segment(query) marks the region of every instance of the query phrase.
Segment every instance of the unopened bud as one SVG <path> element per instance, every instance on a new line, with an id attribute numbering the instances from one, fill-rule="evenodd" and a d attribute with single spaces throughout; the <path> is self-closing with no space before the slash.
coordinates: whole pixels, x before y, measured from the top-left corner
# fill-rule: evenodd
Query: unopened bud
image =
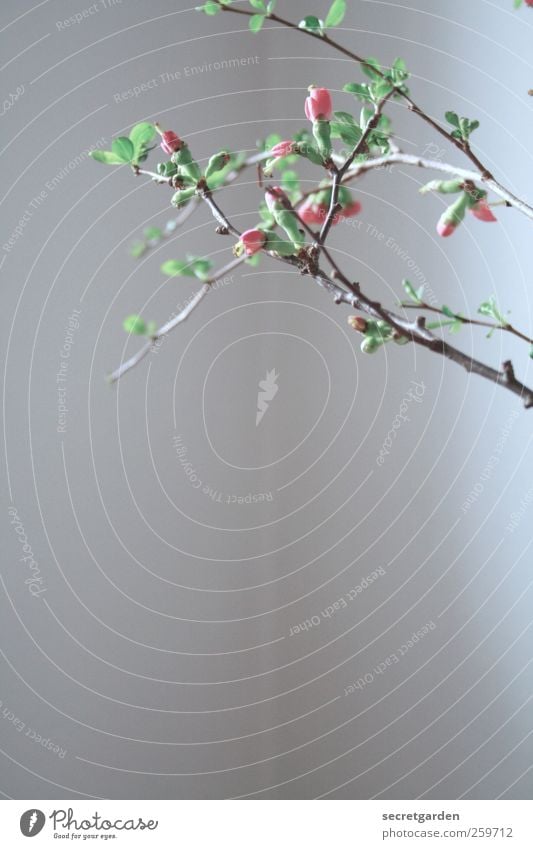
<path id="1" fill-rule="evenodd" d="M 364 334 L 367 330 L 368 324 L 367 320 L 359 316 L 352 315 L 348 317 L 347 321 L 350 326 L 355 330 Z"/>

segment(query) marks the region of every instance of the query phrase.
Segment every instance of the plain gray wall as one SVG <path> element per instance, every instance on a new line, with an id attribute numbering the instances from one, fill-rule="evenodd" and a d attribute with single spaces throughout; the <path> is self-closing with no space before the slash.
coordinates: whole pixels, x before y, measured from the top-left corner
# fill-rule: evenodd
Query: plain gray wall
<path id="1" fill-rule="evenodd" d="M 135 311 L 162 322 L 195 290 L 192 280 L 165 280 L 158 266 L 189 251 L 226 262 L 232 241 L 215 235 L 213 221 L 203 208 L 174 236 L 136 262 L 127 249 L 147 225 L 162 225 L 170 216 L 168 190 L 133 178 L 128 168 L 110 169 L 79 155 L 144 120 L 157 120 L 186 137 L 201 161 L 221 147 L 254 151 L 257 139 L 278 129 L 284 136 L 304 126 L 303 101 L 310 82 L 331 87 L 337 109 L 359 108 L 341 86 L 362 76 L 350 62 L 304 36 L 269 26 L 254 38 L 240 16 L 206 18 L 181 1 L 109 0 L 69 29 L 60 23 L 91 5 L 63 0 L 32 2 L 2 3 L 3 97 L 20 92 L 2 116 L 2 244 L 27 214 L 19 239 L 0 258 L 3 281 L 0 344 L 5 365 L 2 530 L 1 793 L 12 798 L 212 798 L 249 796 L 257 798 L 531 798 L 531 759 L 531 413 L 514 396 L 412 345 L 365 356 L 346 321 L 349 311 L 332 303 L 313 283 L 268 260 L 234 273 L 154 355 L 110 389 L 103 376 L 140 345 L 121 330 L 123 316 Z M 440 121 L 447 108 L 482 121 L 473 139 L 483 160 L 511 190 L 531 196 L 531 146 L 529 142 L 531 11 L 513 12 L 511 0 L 436 3 L 353 0 L 338 40 L 387 63 L 400 54 L 409 63 L 412 95 Z M 330 239 L 340 263 L 372 293 L 393 305 L 402 295 L 401 280 L 418 268 L 439 301 L 471 315 L 492 292 L 522 330 L 531 335 L 531 224 L 515 210 L 498 208 L 498 225 L 470 220 L 446 243 L 434 233 L 442 202 L 416 191 L 433 174 L 397 167 L 362 179 L 354 192 L 363 205 L 360 227 L 339 226 Z M 456 342 L 494 365 L 512 355 L 518 375 L 527 382 L 528 347 L 509 336 L 464 330 Z M 238 227 L 254 226 L 260 192 L 250 171 L 219 199 Z M 390 110 L 403 150 L 421 154 L 441 139 L 396 104 Z M 272 368 L 278 373 L 278 393 L 256 427 L 257 385 Z M 306 12 L 324 13 L 328 2 L 279 1 L 279 11 L 296 21 Z M 67 364 L 65 433 L 58 433 L 58 369 Z M 406 397 L 408 410 L 381 467 L 376 460 Z M 250 62 L 237 68 L 189 73 L 187 69 L 238 57 Z M 67 360 L 62 357 L 71 315 L 79 316 Z M 155 79 L 158 84 L 128 100 L 114 96 Z M 351 601 L 349 593 L 378 568 L 378 578 Z M 431 622 L 431 628 L 400 656 L 405 640 Z M 445 146 L 436 155 L 466 165 L 459 152 Z M 36 560 L 39 596 L 30 593 L 31 560 Z M 190 479 L 175 447 L 185 445 Z M 269 500 L 246 503 L 245 497 L 268 492 Z M 290 635 L 306 619 L 314 626 Z M 45 184 L 63 172 L 52 191 Z"/>

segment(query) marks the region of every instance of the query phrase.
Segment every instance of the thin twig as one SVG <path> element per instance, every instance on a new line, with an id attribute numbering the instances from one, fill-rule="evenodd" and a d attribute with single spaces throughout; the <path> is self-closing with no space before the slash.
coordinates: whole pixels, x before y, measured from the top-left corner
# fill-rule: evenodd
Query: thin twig
<path id="1" fill-rule="evenodd" d="M 228 263 L 211 276 L 193 296 L 179 313 L 160 327 L 140 349 L 133 356 L 123 363 L 113 372 L 109 375 L 108 380 L 111 384 L 118 381 L 123 375 L 137 365 L 153 348 L 154 344 L 168 334 L 189 317 L 209 292 L 216 282 L 245 261 L 245 257 L 235 259 Z"/>
<path id="2" fill-rule="evenodd" d="M 441 309 L 423 302 L 419 304 L 405 302 L 401 302 L 401 306 L 406 309 L 415 309 L 433 312 L 448 318 L 452 321 L 457 320 L 464 324 L 485 327 L 494 330 L 498 329 L 508 332 L 533 346 L 533 339 L 520 331 L 508 322 L 502 323 L 495 323 L 482 320 L 465 317 L 459 314 L 453 313 L 453 317 L 449 315 Z"/>

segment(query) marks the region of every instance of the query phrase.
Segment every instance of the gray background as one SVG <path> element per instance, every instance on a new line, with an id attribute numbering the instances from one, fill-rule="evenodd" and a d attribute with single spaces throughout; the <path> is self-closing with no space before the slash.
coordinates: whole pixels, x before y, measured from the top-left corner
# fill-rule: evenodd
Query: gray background
<path id="1" fill-rule="evenodd" d="M 140 344 L 123 333 L 121 319 L 132 311 L 163 322 L 195 288 L 191 281 L 163 278 L 160 262 L 193 251 L 225 263 L 230 249 L 203 208 L 172 238 L 136 262 L 127 248 L 148 224 L 162 225 L 169 217 L 168 192 L 83 157 L 33 211 L 13 249 L 2 252 L 1 351 L 5 364 L 2 522 L 0 792 L 7 798 L 317 798 L 527 798 L 531 796 L 531 412 L 523 411 L 514 396 L 410 345 L 365 357 L 340 308 L 311 283 L 270 261 L 234 273 L 154 355 L 112 389 L 103 376 Z M 3 95 L 25 90 L 2 116 L 2 243 L 8 238 L 34 197 L 76 156 L 148 118 L 185 135 L 199 160 L 221 147 L 254 151 L 257 138 L 278 129 L 284 135 L 304 126 L 303 101 L 309 83 L 328 85 L 340 110 L 355 105 L 341 85 L 361 78 L 356 67 L 315 42 L 270 26 L 254 38 L 238 16 L 204 17 L 182 2 L 111 2 L 67 31 L 56 24 L 91 4 L 80 2 L 2 3 Z M 449 107 L 482 121 L 475 139 L 480 155 L 508 187 L 531 198 L 530 87 L 531 10 L 512 11 L 511 0 L 394 3 L 354 0 L 338 39 L 387 63 L 404 55 L 412 72 L 412 95 L 440 119 Z M 470 313 L 492 292 L 521 328 L 531 334 L 531 224 L 514 210 L 498 209 L 499 224 L 486 225 L 472 219 L 445 243 L 434 232 L 442 201 L 416 192 L 429 174 L 399 167 L 362 179 L 355 192 L 363 207 L 360 228 L 338 227 L 331 237 L 340 262 L 373 293 L 393 304 L 401 295 L 401 280 L 415 263 L 439 301 Z M 457 343 L 495 365 L 510 354 L 520 377 L 527 381 L 528 347 L 507 337 L 464 330 Z M 462 160 L 397 104 L 391 112 L 403 150 Z M 260 193 L 249 171 L 220 200 L 238 227 L 253 226 Z M 72 310 L 81 310 L 68 362 L 66 433 L 58 433 L 56 376 Z M 271 368 L 279 372 L 278 392 L 258 428 L 255 424 L 258 383 Z M 23 528 L 40 569 L 42 594 L 31 597 L 16 528 Z M 420 403 L 412 401 L 381 468 L 375 461 L 413 381 L 419 383 Z M 333 616 L 322 613 L 380 566 L 384 574 Z M 188 75 L 185 69 L 226 59 L 258 56 L 253 65 Z M 305 12 L 325 12 L 326 2 L 279 1 L 279 11 L 296 20 Z M 436 625 L 395 663 L 389 660 L 415 631 L 431 622 Z M 175 450 L 178 434 L 202 488 L 193 488 Z M 155 78 L 159 85 L 117 104 L 114 95 Z M 239 504 L 238 497 L 270 492 L 273 500 Z M 291 636 L 292 627 L 312 617 L 317 625 Z M 39 743 L 36 734 L 62 748 L 63 757 Z M 345 688 L 366 676 L 367 684 L 345 696 Z M 477 494 L 468 510 L 461 508 L 473 488 Z M 392 236 L 401 254 L 383 245 Z"/>

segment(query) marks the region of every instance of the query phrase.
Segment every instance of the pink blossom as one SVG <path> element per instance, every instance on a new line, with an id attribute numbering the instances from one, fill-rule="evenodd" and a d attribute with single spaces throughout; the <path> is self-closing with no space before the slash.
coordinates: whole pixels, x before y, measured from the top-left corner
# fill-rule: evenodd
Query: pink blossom
<path id="1" fill-rule="evenodd" d="M 312 87 L 309 90 L 309 95 L 306 99 L 305 104 L 305 113 L 307 118 L 311 121 L 315 121 L 319 119 L 330 121 L 333 116 L 333 111 L 331 95 L 328 89 Z"/>
<path id="2" fill-rule="evenodd" d="M 497 221 L 497 219 L 490 208 L 486 199 L 482 198 L 470 210 L 474 216 L 478 219 L 482 221 L 489 222 L 493 222 Z M 533 0 L 531 0 L 530 5 L 533 5 Z"/>
<path id="3" fill-rule="evenodd" d="M 241 240 L 245 252 L 247 256 L 252 256 L 262 249 L 266 240 L 266 235 L 262 230 L 256 229 L 250 229 L 242 233 Z"/>
<path id="4" fill-rule="evenodd" d="M 155 124 L 156 129 L 161 137 L 160 145 L 163 151 L 168 155 L 170 155 L 180 149 L 183 143 L 176 133 L 170 130 L 166 131 L 161 130 L 158 124 Z"/>
<path id="5" fill-rule="evenodd" d="M 310 225 L 323 223 L 324 220 L 327 214 L 328 208 L 325 204 L 316 204 L 309 198 L 298 208 L 298 214 L 302 221 Z"/>
<path id="6" fill-rule="evenodd" d="M 437 224 L 437 233 L 442 237 L 448 237 L 452 235 L 455 231 L 457 225 L 452 222 L 448 220 L 442 215 Z"/>
<path id="7" fill-rule="evenodd" d="M 270 150 L 270 155 L 275 158 L 282 158 L 289 155 L 293 152 L 294 146 L 294 142 L 291 140 L 286 140 L 278 143 Z"/>

